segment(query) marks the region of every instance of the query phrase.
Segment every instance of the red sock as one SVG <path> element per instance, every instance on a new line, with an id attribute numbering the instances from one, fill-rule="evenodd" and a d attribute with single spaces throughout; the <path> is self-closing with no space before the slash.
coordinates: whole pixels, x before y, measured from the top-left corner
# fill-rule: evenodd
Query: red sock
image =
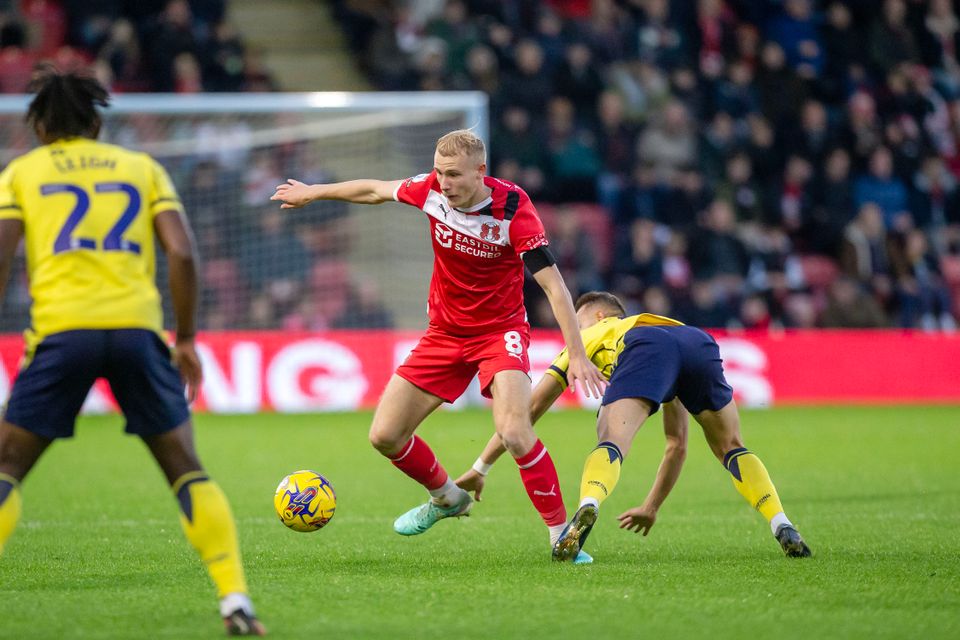
<path id="1" fill-rule="evenodd" d="M 520 476 L 527 492 L 533 504 L 547 525 L 551 526 L 566 523 L 566 513 L 560 488 L 557 473 L 552 459 L 541 441 L 537 440 L 531 450 L 516 460 L 520 470 Z"/>
<path id="2" fill-rule="evenodd" d="M 395 457 L 390 457 L 392 464 L 408 476 L 422 485 L 428 490 L 438 489 L 444 485 L 448 478 L 448 474 L 440 464 L 435 455 L 425 441 L 418 436 L 414 435 L 409 442 Z"/>

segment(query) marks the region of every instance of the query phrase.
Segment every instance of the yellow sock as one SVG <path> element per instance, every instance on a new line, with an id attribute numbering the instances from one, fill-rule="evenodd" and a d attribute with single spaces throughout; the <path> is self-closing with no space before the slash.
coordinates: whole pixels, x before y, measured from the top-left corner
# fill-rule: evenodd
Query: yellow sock
<path id="1" fill-rule="evenodd" d="M 190 472 L 180 477 L 171 487 L 181 506 L 181 524 L 188 540 L 197 551 L 216 587 L 220 598 L 232 593 L 248 593 L 241 561 L 235 523 L 229 504 L 221 488 L 203 472 Z"/>
<path id="2" fill-rule="evenodd" d="M 20 517 L 21 511 L 21 498 L 19 488 L 19 483 L 15 478 L 0 472 L 0 553 L 2 553 L 4 546 L 11 535 Z"/>
<path id="3" fill-rule="evenodd" d="M 724 458 L 724 465 L 732 475 L 734 487 L 749 502 L 751 506 L 763 515 L 768 522 L 777 514 L 784 511 L 776 489 L 771 480 L 765 467 L 758 457 L 744 447 L 729 451 Z"/>
<path id="4" fill-rule="evenodd" d="M 610 442 L 601 442 L 587 457 L 582 476 L 580 492 L 580 504 L 584 505 L 584 501 L 596 501 L 597 505 L 603 502 L 614 489 L 619 479 L 622 460 L 622 455 L 618 447 Z"/>

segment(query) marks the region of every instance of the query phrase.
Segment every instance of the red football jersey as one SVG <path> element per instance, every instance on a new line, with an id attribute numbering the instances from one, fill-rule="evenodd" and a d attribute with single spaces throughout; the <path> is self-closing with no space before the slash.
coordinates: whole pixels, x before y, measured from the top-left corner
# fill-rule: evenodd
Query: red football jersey
<path id="1" fill-rule="evenodd" d="M 394 200 L 420 208 L 429 216 L 435 259 L 428 300 L 428 311 L 431 324 L 446 332 L 456 335 L 477 335 L 527 325 L 523 299 L 524 266 L 521 257 L 525 252 L 548 244 L 540 218 L 528 195 L 516 184 L 486 176 L 483 183 L 492 190 L 490 197 L 466 210 L 454 209 L 441 192 L 436 173 L 432 171 L 406 180 L 395 191 Z"/>

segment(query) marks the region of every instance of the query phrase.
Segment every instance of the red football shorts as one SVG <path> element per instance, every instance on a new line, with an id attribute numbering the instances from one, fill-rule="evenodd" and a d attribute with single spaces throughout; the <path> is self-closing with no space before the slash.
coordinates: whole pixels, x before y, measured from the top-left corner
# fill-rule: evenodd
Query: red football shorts
<path id="1" fill-rule="evenodd" d="M 431 326 L 404 362 L 396 371 L 398 375 L 420 388 L 448 402 L 453 402 L 463 393 L 478 372 L 483 397 L 491 398 L 490 389 L 495 373 L 506 370 L 519 370 L 529 375 L 530 368 L 528 350 L 530 340 L 529 329 L 526 325 L 511 330 L 469 337 L 453 336 Z"/>

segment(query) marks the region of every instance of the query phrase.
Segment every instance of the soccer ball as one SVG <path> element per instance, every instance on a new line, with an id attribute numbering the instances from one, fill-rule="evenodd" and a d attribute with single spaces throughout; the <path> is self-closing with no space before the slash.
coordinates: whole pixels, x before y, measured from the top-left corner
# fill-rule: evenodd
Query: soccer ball
<path id="1" fill-rule="evenodd" d="M 301 470 L 290 474 L 281 481 L 275 493 L 274 506 L 281 522 L 286 526 L 298 532 L 312 532 L 324 527 L 333 516 L 336 508 L 336 497 L 333 487 L 326 478 L 316 472 L 308 470 Z"/>

